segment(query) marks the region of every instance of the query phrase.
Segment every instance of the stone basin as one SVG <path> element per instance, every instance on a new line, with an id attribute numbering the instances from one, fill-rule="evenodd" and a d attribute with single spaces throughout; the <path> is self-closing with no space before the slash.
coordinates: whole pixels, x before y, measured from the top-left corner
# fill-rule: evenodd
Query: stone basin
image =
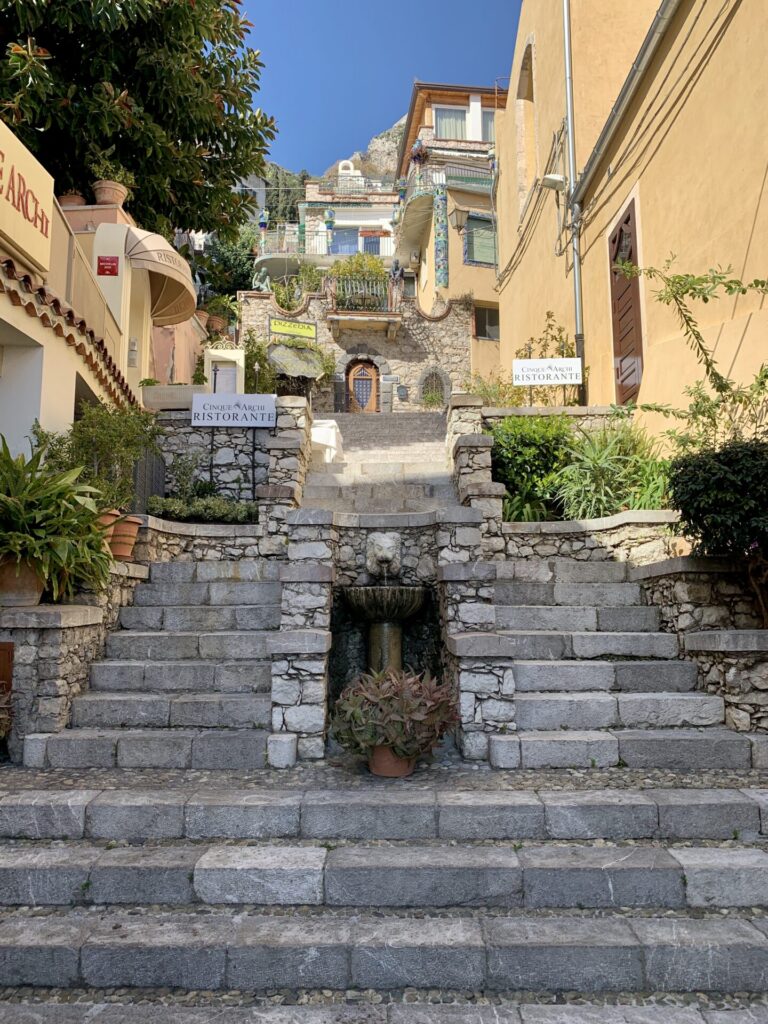
<path id="1" fill-rule="evenodd" d="M 401 622 L 414 615 L 423 607 L 427 588 L 421 587 L 393 586 L 354 586 L 344 588 L 344 595 L 351 609 L 368 622 Z"/>

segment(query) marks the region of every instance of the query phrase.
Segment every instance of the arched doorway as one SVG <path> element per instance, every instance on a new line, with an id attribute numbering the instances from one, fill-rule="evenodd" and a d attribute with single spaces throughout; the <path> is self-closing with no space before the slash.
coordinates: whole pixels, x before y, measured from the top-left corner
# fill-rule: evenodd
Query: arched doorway
<path id="1" fill-rule="evenodd" d="M 347 373 L 347 398 L 349 411 L 356 413 L 376 413 L 378 409 L 379 377 L 378 370 L 372 362 L 365 361 L 351 363 Z"/>

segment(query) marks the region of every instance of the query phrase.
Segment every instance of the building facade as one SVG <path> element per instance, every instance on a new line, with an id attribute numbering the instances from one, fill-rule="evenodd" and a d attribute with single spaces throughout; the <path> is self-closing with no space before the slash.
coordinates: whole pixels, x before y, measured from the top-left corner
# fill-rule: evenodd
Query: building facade
<path id="1" fill-rule="evenodd" d="M 575 199 L 580 203 L 585 349 L 590 404 L 641 402 L 684 403 L 683 388 L 703 375 L 672 311 L 654 299 L 655 285 L 644 278 L 630 283 L 611 269 L 617 257 L 657 269 L 674 255 L 673 272 L 699 274 L 720 265 L 744 280 L 764 278 L 768 249 L 768 131 L 765 74 L 753 41 L 768 33 L 768 7 L 731 0 L 721 3 L 681 0 L 642 0 L 618 5 L 609 0 L 575 0 L 571 7 L 576 159 Z M 524 0 L 511 75 L 511 103 L 497 118 L 498 179 L 497 196 L 500 230 L 501 365 L 508 371 L 517 350 L 542 330 L 545 311 L 551 309 L 573 338 L 575 326 L 571 233 L 573 226 L 566 194 L 545 184 L 568 175 L 563 18 L 560 0 Z M 720 369 L 746 382 L 765 359 L 766 300 L 752 294 L 696 306 L 695 312 Z"/>

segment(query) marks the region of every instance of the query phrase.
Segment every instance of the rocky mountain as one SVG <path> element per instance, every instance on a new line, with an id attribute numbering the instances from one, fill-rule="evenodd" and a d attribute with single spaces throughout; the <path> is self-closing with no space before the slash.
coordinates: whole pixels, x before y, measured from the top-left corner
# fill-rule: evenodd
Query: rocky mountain
<path id="1" fill-rule="evenodd" d="M 356 168 L 369 177 L 395 177 L 397 169 L 397 155 L 399 147 L 405 128 L 406 117 L 404 115 L 395 125 L 372 138 L 364 152 L 358 151 L 345 159 L 351 160 Z M 340 160 L 334 163 L 326 172 L 326 177 L 336 174 Z"/>

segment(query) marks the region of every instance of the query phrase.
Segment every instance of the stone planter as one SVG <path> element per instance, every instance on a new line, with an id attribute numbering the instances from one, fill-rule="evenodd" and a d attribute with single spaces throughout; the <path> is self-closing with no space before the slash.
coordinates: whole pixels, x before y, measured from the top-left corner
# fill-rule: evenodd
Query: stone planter
<path id="1" fill-rule="evenodd" d="M 116 521 L 112 528 L 112 533 L 109 544 L 113 557 L 120 561 L 131 561 L 139 529 L 144 521 L 137 516 L 126 516 Z"/>
<path id="2" fill-rule="evenodd" d="M 178 385 L 159 385 L 145 386 L 141 388 L 142 403 L 145 409 L 153 412 L 166 411 L 177 411 L 192 410 L 193 395 L 208 393 L 207 385 L 194 385 L 180 384 Z"/>
<path id="3" fill-rule="evenodd" d="M 44 588 L 44 582 L 40 577 L 35 569 L 25 562 L 17 563 L 14 558 L 6 557 L 0 559 L 0 607 L 26 607 L 38 605 L 41 599 Z"/>
<path id="4" fill-rule="evenodd" d="M 403 778 L 411 775 L 415 768 L 416 760 L 398 757 L 390 748 L 383 746 L 375 746 L 369 760 L 369 769 L 371 773 L 380 777 L 391 778 Z"/>
<path id="5" fill-rule="evenodd" d="M 225 329 L 227 322 L 225 318 L 215 314 L 209 314 L 208 317 L 207 325 L 209 333 L 220 333 Z"/>
<path id="6" fill-rule="evenodd" d="M 60 206 L 64 208 L 81 207 L 86 205 L 86 199 L 80 192 L 69 192 L 57 197 Z"/>
<path id="7" fill-rule="evenodd" d="M 128 195 L 128 188 L 120 183 L 110 180 L 102 179 L 93 183 L 92 187 L 97 205 L 115 205 L 121 208 Z"/>

